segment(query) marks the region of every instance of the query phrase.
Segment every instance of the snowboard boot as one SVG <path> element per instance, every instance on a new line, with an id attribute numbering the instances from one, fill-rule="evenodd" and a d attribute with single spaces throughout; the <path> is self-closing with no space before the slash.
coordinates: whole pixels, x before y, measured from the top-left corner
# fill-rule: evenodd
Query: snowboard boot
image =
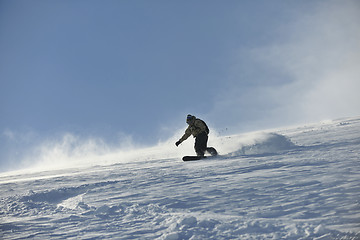
<path id="1" fill-rule="evenodd" d="M 217 156 L 218 154 L 215 148 L 211 147 L 210 147 L 205 150 L 213 156 Z"/>

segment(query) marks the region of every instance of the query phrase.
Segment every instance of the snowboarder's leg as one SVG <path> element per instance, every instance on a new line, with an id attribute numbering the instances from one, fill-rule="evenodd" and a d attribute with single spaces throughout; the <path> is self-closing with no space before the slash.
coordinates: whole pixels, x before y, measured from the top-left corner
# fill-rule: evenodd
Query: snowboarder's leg
<path id="1" fill-rule="evenodd" d="M 205 150 L 208 152 L 213 156 L 217 156 L 218 154 L 215 148 L 211 147 L 210 147 Z"/>
<path id="2" fill-rule="evenodd" d="M 206 133 L 204 132 L 205 133 L 200 133 L 195 139 L 195 151 L 198 157 L 199 156 L 204 156 L 205 152 L 207 149 L 207 145 L 208 137 Z"/>

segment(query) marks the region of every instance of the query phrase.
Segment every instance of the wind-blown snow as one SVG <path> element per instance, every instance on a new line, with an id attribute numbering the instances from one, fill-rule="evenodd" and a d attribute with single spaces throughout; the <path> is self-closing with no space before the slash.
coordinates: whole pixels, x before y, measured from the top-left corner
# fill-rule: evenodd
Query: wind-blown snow
<path id="1" fill-rule="evenodd" d="M 351 118 L 265 132 L 222 137 L 211 136 L 209 143 L 218 149 L 222 157 L 194 162 L 181 162 L 180 155 L 193 154 L 192 143 L 190 139 L 177 149 L 173 142 L 163 143 L 156 147 L 123 153 L 107 153 L 96 157 L 97 165 L 92 159 L 88 166 L 82 158 L 81 164 L 70 165 L 66 168 L 52 168 L 4 173 L 0 174 L 0 238 L 5 239 L 126 239 L 242 239 L 360 239 L 360 118 Z"/>

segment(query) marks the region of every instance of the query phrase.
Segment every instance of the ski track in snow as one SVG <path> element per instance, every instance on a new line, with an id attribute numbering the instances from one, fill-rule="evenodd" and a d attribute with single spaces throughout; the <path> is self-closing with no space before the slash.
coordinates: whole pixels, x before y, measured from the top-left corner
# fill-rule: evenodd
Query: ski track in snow
<path id="1" fill-rule="evenodd" d="M 354 239 L 360 239 L 360 117 L 285 129 L 279 129 L 255 139 L 252 143 L 241 144 L 241 137 L 237 136 L 225 137 L 226 141 L 239 142 L 238 148 L 219 158 L 192 162 L 182 162 L 180 158 L 147 160 L 95 166 L 84 168 L 63 169 L 17 174 L 0 173 L 0 238 L 5 239 L 172 239 Z"/>

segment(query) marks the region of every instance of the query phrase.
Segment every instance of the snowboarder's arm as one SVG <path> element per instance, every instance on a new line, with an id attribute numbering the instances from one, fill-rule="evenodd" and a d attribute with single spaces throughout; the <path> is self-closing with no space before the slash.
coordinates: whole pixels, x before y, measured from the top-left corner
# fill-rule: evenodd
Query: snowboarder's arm
<path id="1" fill-rule="evenodd" d="M 189 127 L 185 130 L 185 134 L 181 137 L 179 141 L 180 141 L 180 143 L 184 141 L 189 137 L 190 137 L 191 133 L 190 127 Z"/>

